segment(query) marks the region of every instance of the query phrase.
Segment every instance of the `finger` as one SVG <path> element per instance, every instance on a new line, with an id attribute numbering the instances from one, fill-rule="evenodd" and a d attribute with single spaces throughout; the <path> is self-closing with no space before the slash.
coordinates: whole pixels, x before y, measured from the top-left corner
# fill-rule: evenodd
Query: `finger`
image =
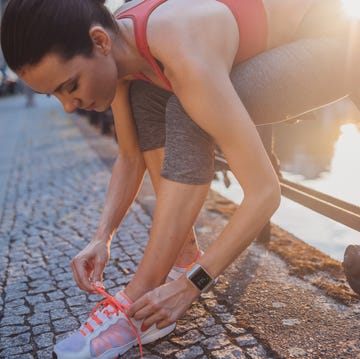
<path id="1" fill-rule="evenodd" d="M 139 320 L 143 320 L 141 319 L 147 318 L 157 313 L 160 308 L 159 307 L 152 304 L 147 304 L 147 305 L 141 308 L 133 314 L 134 319 Z"/>
<path id="2" fill-rule="evenodd" d="M 162 329 L 167 327 L 171 324 L 177 320 L 171 320 L 168 318 L 165 319 L 161 319 L 157 321 L 157 326 L 156 324 L 157 329 Z"/>
<path id="3" fill-rule="evenodd" d="M 145 319 L 142 324 L 145 328 L 149 328 L 154 324 L 162 322 L 167 322 L 166 315 L 160 311 L 159 311 L 155 313 L 154 313 Z"/>
<path id="4" fill-rule="evenodd" d="M 145 295 L 146 299 L 144 306 L 140 308 L 135 312 L 133 316 L 136 320 L 140 320 L 151 316 L 158 312 L 159 312 L 163 313 L 164 311 L 163 305 L 160 299 L 160 294 L 158 289 L 156 289 L 150 292 L 149 292 Z"/>
<path id="5" fill-rule="evenodd" d="M 80 282 L 78 277 L 76 264 L 75 263 L 73 259 L 70 263 L 70 264 L 73 274 L 74 279 L 78 287 L 80 287 Z"/>
<path id="6" fill-rule="evenodd" d="M 94 292 L 94 291 L 89 279 L 89 269 L 87 264 L 86 261 L 82 261 L 75 258 L 71 263 L 71 267 L 72 267 L 75 280 L 79 288 L 85 291 L 90 292 Z"/>
<path id="7" fill-rule="evenodd" d="M 105 265 L 104 263 L 100 262 L 96 263 L 95 264 L 94 270 L 92 276 L 92 280 L 96 286 L 100 287 L 104 286 L 102 285 L 103 277 L 103 273 Z"/>
<path id="8" fill-rule="evenodd" d="M 127 314 L 131 317 L 133 317 L 135 313 L 136 313 L 143 308 L 148 304 L 148 299 L 146 294 L 144 295 L 133 303 L 134 304 L 131 304 L 127 311 Z"/>

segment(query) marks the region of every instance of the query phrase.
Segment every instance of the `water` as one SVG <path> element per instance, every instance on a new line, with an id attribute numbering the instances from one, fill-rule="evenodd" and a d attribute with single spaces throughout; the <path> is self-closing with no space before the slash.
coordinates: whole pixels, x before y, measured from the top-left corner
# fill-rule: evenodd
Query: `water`
<path id="1" fill-rule="evenodd" d="M 275 147 L 275 152 L 280 160 L 281 170 L 285 178 L 356 205 L 360 207 L 360 113 L 349 100 L 343 100 L 307 115 L 304 120 L 296 124 L 284 124 L 276 125 L 274 129 Z M 339 260 L 343 260 L 343 252 L 348 244 L 360 244 L 360 233 L 287 199 L 283 197 L 280 207 L 271 220 L 282 228 L 334 258 Z M 225 188 L 221 179 L 212 183 L 212 187 L 226 197 L 239 204 L 243 197 L 243 193 L 235 178 L 229 173 L 231 184 L 229 188 Z"/>

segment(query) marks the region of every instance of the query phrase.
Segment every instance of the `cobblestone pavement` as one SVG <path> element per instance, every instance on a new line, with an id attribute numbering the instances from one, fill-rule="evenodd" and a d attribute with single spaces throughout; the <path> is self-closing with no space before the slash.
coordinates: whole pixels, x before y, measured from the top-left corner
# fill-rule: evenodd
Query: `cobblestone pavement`
<path id="1" fill-rule="evenodd" d="M 95 231 L 110 176 L 109 168 L 103 163 L 75 125 L 72 118 L 64 113 L 55 100 L 36 96 L 37 107 L 24 109 L 24 98 L 17 96 L 0 100 L 0 252 L 0 357 L 16 359 L 51 358 L 53 344 L 78 328 L 101 297 L 94 295 L 87 296 L 75 286 L 69 265 L 69 260 L 81 250 Z M 166 338 L 144 348 L 144 358 L 270 358 L 271 356 L 251 333 L 242 328 L 226 306 L 219 302 L 211 291 L 191 307 L 184 318 L 178 322 L 176 330 Z M 111 260 L 105 272 L 105 285 L 108 291 L 113 294 L 128 281 L 136 269 L 142 255 L 151 223 L 151 217 L 137 201 L 132 207 L 115 236 L 112 246 Z M 135 358 L 139 356 L 138 348 L 134 348 L 122 357 Z"/>

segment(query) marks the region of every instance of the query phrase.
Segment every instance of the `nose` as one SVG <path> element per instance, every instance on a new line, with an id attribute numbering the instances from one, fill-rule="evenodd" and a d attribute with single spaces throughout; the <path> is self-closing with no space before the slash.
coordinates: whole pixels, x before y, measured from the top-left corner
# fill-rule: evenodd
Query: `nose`
<path id="1" fill-rule="evenodd" d="M 65 111 L 68 113 L 73 113 L 79 106 L 79 100 L 75 98 L 61 98 L 60 102 L 61 101 Z"/>
<path id="2" fill-rule="evenodd" d="M 76 109 L 76 107 L 71 105 L 71 104 L 66 103 L 68 104 L 63 104 L 63 105 L 65 112 L 69 113 L 73 113 Z"/>

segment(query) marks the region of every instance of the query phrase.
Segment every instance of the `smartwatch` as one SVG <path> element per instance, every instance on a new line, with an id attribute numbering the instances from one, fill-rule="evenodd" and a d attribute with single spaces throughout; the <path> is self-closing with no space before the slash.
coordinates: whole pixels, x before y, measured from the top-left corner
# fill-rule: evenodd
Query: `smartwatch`
<path id="1" fill-rule="evenodd" d="M 187 278 L 199 291 L 203 293 L 209 290 L 212 285 L 214 284 L 214 280 L 200 264 L 196 264 L 190 268 L 186 273 Z"/>

